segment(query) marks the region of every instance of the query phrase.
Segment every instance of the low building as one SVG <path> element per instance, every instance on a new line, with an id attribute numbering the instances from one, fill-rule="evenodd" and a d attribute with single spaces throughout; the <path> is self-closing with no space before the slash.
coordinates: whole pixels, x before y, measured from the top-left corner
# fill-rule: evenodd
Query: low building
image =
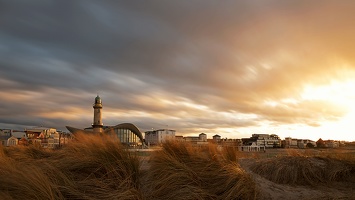
<path id="1" fill-rule="evenodd" d="M 37 139 L 39 137 L 45 138 L 49 138 L 51 134 L 55 133 L 57 132 L 55 128 L 41 127 L 43 126 L 39 127 L 26 128 L 24 131 L 29 139 Z"/>
<path id="2" fill-rule="evenodd" d="M 330 140 L 325 140 L 324 143 L 325 143 L 325 147 L 330 148 L 338 148 L 339 146 L 339 142 L 338 141 Z"/>
<path id="3" fill-rule="evenodd" d="M 307 146 L 311 146 L 316 147 L 316 142 L 308 139 L 299 139 L 288 137 L 286 137 L 283 143 L 285 148 L 306 148 Z"/>
<path id="4" fill-rule="evenodd" d="M 60 136 L 58 132 L 52 132 L 49 134 L 41 133 L 36 141 L 36 142 L 41 144 L 42 147 L 47 148 L 58 148 L 60 144 Z"/>
<path id="5" fill-rule="evenodd" d="M 256 142 L 252 142 L 252 144 L 250 145 L 246 145 L 238 146 L 238 150 L 241 151 L 253 152 L 258 151 L 263 151 L 265 152 L 266 147 L 264 146 L 257 145 Z"/>
<path id="6" fill-rule="evenodd" d="M 286 137 L 285 139 L 284 146 L 286 148 L 298 148 L 298 139 L 295 139 L 290 137 Z"/>
<path id="7" fill-rule="evenodd" d="M 251 145 L 254 143 L 258 146 L 263 146 L 267 148 L 280 147 L 281 147 L 281 140 L 278 135 L 274 134 L 252 134 L 252 137 L 248 138 L 242 138 L 243 145 Z"/>
<path id="8" fill-rule="evenodd" d="M 146 131 L 145 134 L 145 142 L 149 145 L 159 145 L 166 142 L 167 141 L 174 141 L 176 137 L 175 136 L 175 130 L 167 129 L 157 129 L 159 130 Z"/>
<path id="9" fill-rule="evenodd" d="M 184 140 L 188 142 L 207 142 L 207 135 L 205 133 L 201 133 L 201 134 L 198 135 L 200 136 L 188 136 L 184 137 Z"/>
<path id="10" fill-rule="evenodd" d="M 183 142 L 184 141 L 184 137 L 182 136 L 175 136 L 175 141 L 179 142 Z"/>
<path id="11" fill-rule="evenodd" d="M 16 137 L 12 136 L 0 136 L 0 145 L 5 146 L 14 146 L 18 145 L 18 139 Z"/>
<path id="12" fill-rule="evenodd" d="M 200 136 L 189 136 L 183 137 L 183 138 L 185 142 L 189 142 L 193 144 L 202 145 L 208 144 L 207 139 L 207 135 L 205 133 L 201 133 L 201 134 L 198 135 Z"/>
<path id="13" fill-rule="evenodd" d="M 60 137 L 59 139 L 60 136 L 56 129 L 55 128 L 41 127 L 43 126 L 39 127 L 26 128 L 24 131 L 26 134 L 26 141 L 23 140 L 23 143 L 28 144 L 38 144 L 42 146 L 44 148 L 58 148 L 60 145 L 60 141 L 59 143 Z"/>
<path id="14" fill-rule="evenodd" d="M 28 139 L 26 133 L 27 132 L 22 131 L 18 131 L 14 130 L 12 132 L 12 136 L 16 137 L 18 140 L 18 145 L 20 145 L 27 146 L 29 142 L 28 143 Z"/>
<path id="15" fill-rule="evenodd" d="M 221 139 L 221 136 L 216 134 L 217 135 L 215 135 L 212 137 L 214 142 L 218 143 Z"/>
<path id="16" fill-rule="evenodd" d="M 16 137 L 12 136 L 9 138 L 8 138 L 7 142 L 7 146 L 17 146 L 18 144 L 18 139 Z"/>
<path id="17" fill-rule="evenodd" d="M 3 136 L 11 136 L 12 130 L 10 129 L 0 129 L 0 137 Z"/>
<path id="18" fill-rule="evenodd" d="M 13 136 L 20 140 L 20 139 L 24 138 L 27 139 L 27 137 L 26 132 L 22 131 L 19 131 L 13 130 L 11 134 Z"/>
<path id="19" fill-rule="evenodd" d="M 11 129 L 0 129 L 0 145 L 5 146 L 15 146 L 19 144 L 19 139 L 23 138 L 21 137 L 26 137 L 26 134 L 24 132 L 20 131 L 15 131 Z"/>

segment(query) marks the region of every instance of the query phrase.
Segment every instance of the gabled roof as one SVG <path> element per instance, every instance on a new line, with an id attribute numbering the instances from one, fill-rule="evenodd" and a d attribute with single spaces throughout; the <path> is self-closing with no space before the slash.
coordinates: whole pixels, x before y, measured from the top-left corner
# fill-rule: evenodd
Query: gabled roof
<path id="1" fill-rule="evenodd" d="M 24 132 L 12 132 L 12 136 L 13 136 L 17 138 L 21 138 L 25 137 L 26 139 L 26 133 Z"/>

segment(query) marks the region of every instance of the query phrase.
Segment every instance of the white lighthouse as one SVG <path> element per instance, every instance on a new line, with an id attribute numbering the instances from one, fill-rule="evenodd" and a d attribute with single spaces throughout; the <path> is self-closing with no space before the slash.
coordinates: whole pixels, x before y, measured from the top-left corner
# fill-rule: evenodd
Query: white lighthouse
<path id="1" fill-rule="evenodd" d="M 92 126 L 93 128 L 93 132 L 103 132 L 102 112 L 101 110 L 102 108 L 102 103 L 101 99 L 98 94 L 97 97 L 95 99 L 95 103 L 93 104 L 94 112 L 94 117 Z"/>

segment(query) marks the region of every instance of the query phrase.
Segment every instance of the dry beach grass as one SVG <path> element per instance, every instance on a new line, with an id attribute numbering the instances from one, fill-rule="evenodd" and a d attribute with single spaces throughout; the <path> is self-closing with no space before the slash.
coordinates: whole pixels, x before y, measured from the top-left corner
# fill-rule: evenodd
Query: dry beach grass
<path id="1" fill-rule="evenodd" d="M 146 179 L 148 183 L 147 198 L 150 199 L 256 199 L 258 193 L 255 184 L 250 175 L 245 172 L 236 162 L 231 161 L 234 154 L 229 155 L 227 159 L 217 153 L 216 146 L 211 145 L 206 147 L 194 147 L 181 143 L 167 143 L 163 145 L 163 150 L 155 152 L 151 158 L 150 170 L 148 171 Z"/>
<path id="2" fill-rule="evenodd" d="M 129 152 L 124 150 L 122 146 L 111 138 L 94 136 L 85 137 L 77 135 L 78 142 L 73 142 L 64 148 L 59 150 L 50 150 L 32 146 L 27 147 L 1 148 L 0 173 L 0 197 L 3 199 L 142 199 L 139 189 L 139 168 L 140 162 L 137 156 Z"/>
<path id="3" fill-rule="evenodd" d="M 76 135 L 77 140 L 58 150 L 43 149 L 37 146 L 20 146 L 13 148 L 0 147 L 0 199 L 277 199 L 281 198 L 294 199 L 313 199 L 322 198 L 335 199 L 340 198 L 349 200 L 353 196 L 355 167 L 354 153 L 348 153 L 340 151 L 300 151 L 296 150 L 284 151 L 275 151 L 272 157 L 266 156 L 272 154 L 238 152 L 236 148 L 229 147 L 218 149 L 216 145 L 198 146 L 176 142 L 164 144 L 161 149 L 142 156 L 137 152 L 128 151 L 113 138 L 108 136 L 90 136 Z"/>

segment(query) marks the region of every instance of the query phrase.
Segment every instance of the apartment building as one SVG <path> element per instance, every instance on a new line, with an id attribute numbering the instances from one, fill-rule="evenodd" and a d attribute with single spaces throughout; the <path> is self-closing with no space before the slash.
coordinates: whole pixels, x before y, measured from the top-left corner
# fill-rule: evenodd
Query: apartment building
<path id="1" fill-rule="evenodd" d="M 159 130 L 146 131 L 145 134 L 145 143 L 151 145 L 158 145 L 167 141 L 171 141 L 175 140 L 175 135 L 176 131 L 175 130 L 167 129 L 157 129 Z"/>
<path id="2" fill-rule="evenodd" d="M 252 137 L 248 138 L 242 138 L 243 145 L 252 145 L 253 143 L 258 146 L 263 146 L 267 148 L 280 147 L 281 147 L 281 140 L 278 135 L 274 134 L 252 134 Z"/>

